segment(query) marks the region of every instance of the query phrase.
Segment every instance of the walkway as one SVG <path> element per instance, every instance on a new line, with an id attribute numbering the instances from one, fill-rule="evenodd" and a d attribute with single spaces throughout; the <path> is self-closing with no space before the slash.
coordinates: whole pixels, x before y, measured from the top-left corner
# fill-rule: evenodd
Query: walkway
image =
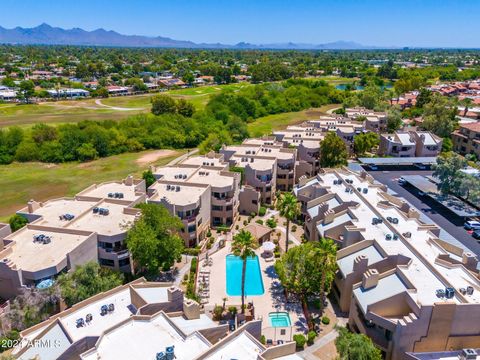
<path id="1" fill-rule="evenodd" d="M 324 346 L 335 340 L 338 335 L 338 333 L 336 330 L 332 330 L 332 331 L 321 338 L 312 345 L 307 347 L 303 351 L 296 353 L 300 356 L 307 360 L 320 360 L 318 359 L 320 358 L 313 354 L 316 352 Z"/>
<path id="2" fill-rule="evenodd" d="M 166 166 L 173 166 L 181 162 L 190 156 L 196 154 L 200 150 L 196 149 L 192 149 L 194 150 L 190 150 L 186 153 L 176 158 L 169 162 Z"/>

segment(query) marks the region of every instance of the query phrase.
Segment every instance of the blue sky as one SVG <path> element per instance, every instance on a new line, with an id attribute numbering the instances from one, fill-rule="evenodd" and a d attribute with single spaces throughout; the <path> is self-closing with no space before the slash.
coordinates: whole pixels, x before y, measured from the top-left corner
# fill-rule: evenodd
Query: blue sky
<path id="1" fill-rule="evenodd" d="M 231 44 L 243 41 L 254 43 L 296 42 L 313 43 L 324 43 L 340 40 L 353 41 L 368 45 L 384 46 L 467 47 L 480 47 L 480 30 L 478 17 L 480 13 L 480 0 L 303 0 L 110 0 L 1 0 L 0 26 L 11 28 L 16 26 L 31 27 L 44 23 L 65 28 L 80 27 L 90 31 L 100 27 L 122 33 L 155 36 L 165 36 L 181 40 L 191 40 L 197 42 L 218 42 Z"/>

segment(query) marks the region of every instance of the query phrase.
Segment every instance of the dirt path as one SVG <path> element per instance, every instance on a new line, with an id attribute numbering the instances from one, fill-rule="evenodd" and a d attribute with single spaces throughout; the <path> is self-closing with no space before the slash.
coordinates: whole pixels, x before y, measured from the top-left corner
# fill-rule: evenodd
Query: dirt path
<path id="1" fill-rule="evenodd" d="M 100 99 L 96 99 L 98 100 L 95 100 L 95 104 L 114 110 L 121 111 L 137 111 L 146 110 L 146 108 L 127 108 L 111 106 L 107 105 L 102 103 Z"/>
<path id="2" fill-rule="evenodd" d="M 162 158 L 164 158 L 172 155 L 176 153 L 176 151 L 172 150 L 165 149 L 163 150 L 159 150 L 153 151 L 142 156 L 136 160 L 136 163 L 142 166 L 153 163 L 154 162 Z"/>

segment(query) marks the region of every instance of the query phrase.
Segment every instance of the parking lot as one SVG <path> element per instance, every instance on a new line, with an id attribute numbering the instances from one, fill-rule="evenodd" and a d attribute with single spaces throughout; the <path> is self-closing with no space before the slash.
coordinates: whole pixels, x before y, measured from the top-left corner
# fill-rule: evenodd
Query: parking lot
<path id="1" fill-rule="evenodd" d="M 380 168 L 377 171 L 367 170 L 369 174 L 373 176 L 378 181 L 386 185 L 397 194 L 419 210 L 422 214 L 438 225 L 442 229 L 448 233 L 441 237 L 448 241 L 448 234 L 480 257 L 480 242 L 477 242 L 463 227 L 464 220 L 457 217 L 451 212 L 427 196 L 419 196 L 417 190 L 411 186 L 402 186 L 398 184 L 398 178 L 404 175 L 419 175 L 426 176 L 430 175 L 434 172 L 430 170 L 414 170 L 406 168 L 401 170 L 388 170 Z"/>

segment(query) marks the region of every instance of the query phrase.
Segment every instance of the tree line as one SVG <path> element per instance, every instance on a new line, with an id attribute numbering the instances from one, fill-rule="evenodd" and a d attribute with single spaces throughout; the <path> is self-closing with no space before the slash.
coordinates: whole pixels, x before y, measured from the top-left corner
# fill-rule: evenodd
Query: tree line
<path id="1" fill-rule="evenodd" d="M 177 101 L 166 95 L 152 97 L 152 113 L 136 115 L 120 121 L 84 121 L 73 124 L 64 124 L 56 126 L 40 123 L 29 128 L 11 127 L 0 130 L 0 164 L 8 164 L 14 161 L 24 162 L 33 161 L 52 163 L 59 163 L 71 161 L 87 161 L 127 152 L 133 152 L 149 149 L 171 148 L 176 149 L 198 147 L 203 151 L 213 149 L 218 150 L 222 143 L 229 144 L 239 142 L 248 137 L 247 123 L 265 115 L 291 111 L 297 111 L 342 100 L 342 93 L 322 81 L 290 80 L 282 83 L 264 84 L 246 87 L 237 93 L 226 91 L 212 97 L 203 111 L 196 111 L 192 104 L 182 99 Z"/>

